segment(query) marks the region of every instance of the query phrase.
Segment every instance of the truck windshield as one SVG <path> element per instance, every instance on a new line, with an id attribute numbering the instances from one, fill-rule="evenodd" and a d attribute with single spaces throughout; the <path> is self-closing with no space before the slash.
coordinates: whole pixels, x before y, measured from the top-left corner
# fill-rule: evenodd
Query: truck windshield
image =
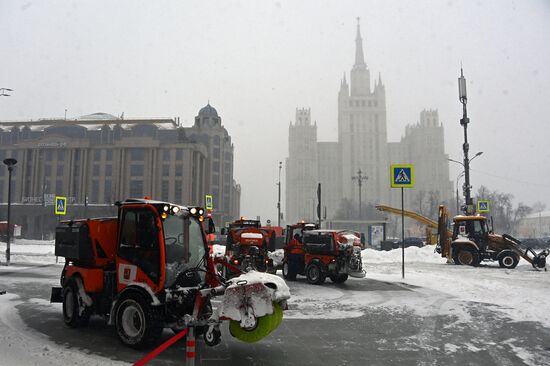
<path id="1" fill-rule="evenodd" d="M 173 215 L 168 215 L 163 224 L 165 244 L 166 278 L 165 284 L 168 288 L 173 284 L 178 274 L 184 270 L 200 266 L 204 267 L 205 263 L 203 260 L 206 253 L 202 228 L 198 220 L 193 217 L 189 217 Z"/>

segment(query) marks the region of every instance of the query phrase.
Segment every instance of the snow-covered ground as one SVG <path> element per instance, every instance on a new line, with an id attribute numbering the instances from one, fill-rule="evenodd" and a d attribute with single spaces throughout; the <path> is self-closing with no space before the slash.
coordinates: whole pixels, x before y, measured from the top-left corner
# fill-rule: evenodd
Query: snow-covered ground
<path id="1" fill-rule="evenodd" d="M 508 270 L 499 268 L 497 263 L 484 263 L 477 268 L 447 264 L 445 259 L 436 254 L 430 245 L 422 248 L 410 247 L 405 250 L 405 279 L 401 274 L 401 249 L 386 252 L 367 249 L 362 254 L 367 275 L 365 279 L 350 279 L 343 285 L 333 285 L 329 279 L 324 286 L 309 285 L 302 276 L 297 282 L 289 283 L 291 290 L 289 310 L 285 312 L 285 319 L 336 319 L 360 317 L 377 307 L 396 313 L 414 313 L 421 317 L 453 315 L 456 324 L 466 326 L 470 321 L 473 305 L 481 303 L 500 317 L 517 321 L 536 321 L 549 330 L 550 326 L 550 272 L 534 270 L 531 265 L 522 259 L 516 269 Z M 9 355 L 0 360 L 0 366 L 10 360 L 9 356 L 27 352 L 30 364 L 41 358 L 41 354 L 53 364 L 62 364 L 69 359 L 72 364 L 92 364 L 98 360 L 97 356 L 90 357 L 64 349 L 62 355 L 54 357 L 51 347 L 57 347 L 42 337 L 23 331 L 24 323 L 19 317 L 15 306 L 22 302 L 15 294 L 0 295 L 0 353 Z M 54 242 L 16 240 L 11 247 L 11 263 L 39 263 L 55 263 Z M 0 243 L 0 285 L 16 281 L 17 277 L 10 277 L 9 272 L 23 270 L 21 266 L 4 266 L 5 243 Z M 361 281 L 387 283 L 397 290 L 383 291 L 364 291 Z M 44 299 L 32 299 L 40 302 L 44 311 L 59 314 L 60 304 L 50 304 Z M 541 364 L 536 362 L 529 362 L 529 354 L 522 358 L 529 364 Z M 223 248 L 214 248 L 221 254 Z M 28 344 L 24 348 L 18 344 Z"/>

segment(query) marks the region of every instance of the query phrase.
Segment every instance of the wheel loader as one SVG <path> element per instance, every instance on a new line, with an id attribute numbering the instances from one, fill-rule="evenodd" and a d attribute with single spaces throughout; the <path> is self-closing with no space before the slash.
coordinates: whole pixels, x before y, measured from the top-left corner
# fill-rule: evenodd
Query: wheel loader
<path id="1" fill-rule="evenodd" d="M 448 230 L 448 212 L 445 206 L 440 206 L 438 225 L 439 242 L 436 249 L 442 256 L 453 260 L 455 264 L 477 266 L 483 261 L 498 261 L 500 267 L 511 269 L 515 268 L 522 257 L 536 269 L 546 269 L 546 258 L 550 253 L 548 249 L 536 253 L 532 248 L 523 246 L 520 241 L 507 234 L 499 235 L 490 230 L 486 217 L 479 215 L 458 215 L 453 218 L 453 227 L 452 232 Z"/>
<path id="2" fill-rule="evenodd" d="M 51 302 L 61 302 L 64 322 L 70 327 L 85 327 L 92 315 L 102 316 L 109 325 L 114 325 L 119 338 L 124 344 L 136 348 L 147 346 L 157 341 L 166 327 L 177 333 L 192 325 L 198 334 L 202 333 L 206 344 L 213 346 L 221 341 L 220 323 L 229 319 L 231 334 L 242 341 L 255 342 L 266 336 L 280 324 L 287 300 L 290 296 L 288 288 L 282 279 L 274 275 L 256 273 L 244 274 L 232 280 L 226 280 L 218 274 L 208 253 L 206 233 L 216 230 L 210 218 L 205 223 L 204 210 L 199 207 L 189 207 L 144 198 L 117 202 L 119 216 L 115 217 L 63 221 L 56 227 L 55 256 L 66 257 L 59 286 L 52 288 Z M 221 296 L 221 302 L 216 309 L 212 309 L 211 298 L 215 296 Z M 207 230 L 202 226 L 207 222 Z"/>

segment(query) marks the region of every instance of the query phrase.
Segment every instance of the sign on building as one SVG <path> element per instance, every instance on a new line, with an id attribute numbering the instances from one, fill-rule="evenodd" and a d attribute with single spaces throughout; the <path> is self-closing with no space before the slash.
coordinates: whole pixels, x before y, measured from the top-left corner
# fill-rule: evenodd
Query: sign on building
<path id="1" fill-rule="evenodd" d="M 67 207 L 66 208 L 67 202 L 67 197 L 57 196 L 55 198 L 55 214 L 58 215 L 66 215 L 66 211 Z"/>

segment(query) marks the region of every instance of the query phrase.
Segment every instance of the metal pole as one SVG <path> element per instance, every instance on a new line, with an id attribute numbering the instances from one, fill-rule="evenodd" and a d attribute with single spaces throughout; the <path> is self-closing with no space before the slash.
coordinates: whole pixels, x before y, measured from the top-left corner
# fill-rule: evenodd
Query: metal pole
<path id="1" fill-rule="evenodd" d="M 8 197 L 7 218 L 7 232 L 6 253 L 6 265 L 8 265 L 9 267 L 10 261 L 10 227 L 11 205 L 11 179 L 13 167 L 9 165 L 8 170 Z"/>
<path id="2" fill-rule="evenodd" d="M 456 191 L 456 215 L 459 215 L 459 193 L 458 186 L 458 182 L 457 180 Z"/>
<path id="3" fill-rule="evenodd" d="M 281 219 L 281 176 L 282 162 L 279 162 L 279 171 L 278 190 L 278 201 L 277 205 L 278 211 L 278 222 L 277 226 L 281 227 L 280 223 Z"/>
<path id="4" fill-rule="evenodd" d="M 8 196 L 7 219 L 7 231 L 6 254 L 6 265 L 10 266 L 9 265 L 10 261 L 10 240 L 11 212 L 11 180 L 13 168 L 17 161 L 16 159 L 10 158 L 6 158 L 3 162 L 8 168 Z"/>
<path id="5" fill-rule="evenodd" d="M 405 276 L 405 265 L 404 261 L 405 257 L 404 246 L 404 189 L 405 188 L 401 187 L 401 191 L 402 211 L 402 277 L 404 280 Z"/>
<path id="6" fill-rule="evenodd" d="M 464 190 L 466 210 L 466 214 L 473 214 L 472 207 L 472 203 L 470 182 L 469 159 L 468 154 L 469 150 L 469 146 L 467 136 L 467 126 L 469 122 L 469 118 L 467 116 L 467 99 L 466 84 L 466 80 L 463 75 L 463 71 L 461 67 L 461 75 L 459 79 L 459 99 L 463 106 L 463 117 L 460 122 L 464 129 L 464 140 L 463 147 L 464 159 L 465 177 Z"/>

